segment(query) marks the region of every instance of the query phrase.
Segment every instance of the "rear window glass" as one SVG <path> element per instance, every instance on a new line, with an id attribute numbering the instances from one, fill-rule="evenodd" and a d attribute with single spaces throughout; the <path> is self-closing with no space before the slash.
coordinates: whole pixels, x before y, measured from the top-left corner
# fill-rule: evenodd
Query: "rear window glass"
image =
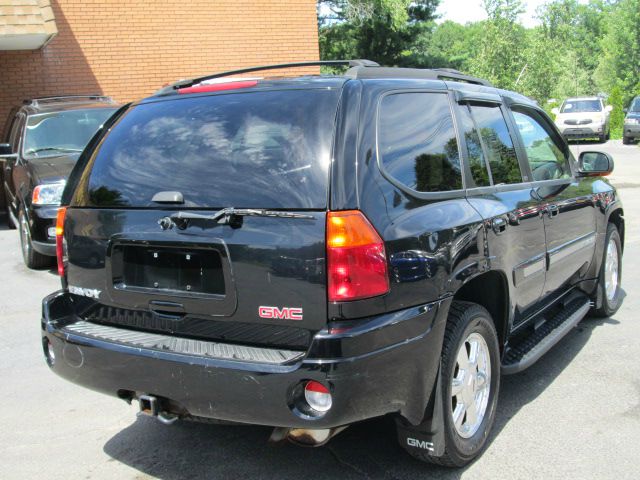
<path id="1" fill-rule="evenodd" d="M 105 139 L 93 161 L 88 182 L 82 182 L 76 195 L 76 203 L 105 207 L 130 206 L 134 207 L 157 206 L 151 200 L 155 193 L 162 191 L 179 191 L 184 195 L 185 206 L 214 208 L 231 207 L 287 208 L 293 209 L 325 208 L 327 203 L 328 172 L 333 128 L 339 93 L 332 89 L 270 91 L 203 96 L 155 102 L 136 106 L 117 123 L 113 130 Z"/>
<path id="2" fill-rule="evenodd" d="M 414 190 L 421 192 L 435 192 L 462 189 L 462 179 L 458 146 L 447 94 L 436 93 L 401 93 L 384 96 L 380 106 L 378 133 L 379 152 L 385 171 L 400 182 Z"/>

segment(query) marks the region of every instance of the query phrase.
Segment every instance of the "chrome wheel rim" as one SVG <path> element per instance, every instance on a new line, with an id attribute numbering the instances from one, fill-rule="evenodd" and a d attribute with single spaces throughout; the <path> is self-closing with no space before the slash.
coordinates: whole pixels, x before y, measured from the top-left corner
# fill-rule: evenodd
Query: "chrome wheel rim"
<path id="1" fill-rule="evenodd" d="M 25 259 L 29 257 L 31 246 L 29 240 L 29 226 L 24 214 L 21 213 L 19 216 L 21 243 L 22 252 Z"/>
<path id="2" fill-rule="evenodd" d="M 605 283 L 605 291 L 607 299 L 610 302 L 614 300 L 617 292 L 619 281 L 619 262 L 617 245 L 613 238 L 611 238 L 607 246 L 605 261 L 605 273 L 604 277 Z"/>
<path id="3" fill-rule="evenodd" d="M 470 438 L 477 432 L 484 419 L 487 409 L 490 394 L 491 382 L 491 362 L 489 349 L 484 338 L 479 333 L 471 333 L 462 344 L 457 354 L 451 385 L 451 412 L 453 423 L 458 434 L 464 438 Z"/>

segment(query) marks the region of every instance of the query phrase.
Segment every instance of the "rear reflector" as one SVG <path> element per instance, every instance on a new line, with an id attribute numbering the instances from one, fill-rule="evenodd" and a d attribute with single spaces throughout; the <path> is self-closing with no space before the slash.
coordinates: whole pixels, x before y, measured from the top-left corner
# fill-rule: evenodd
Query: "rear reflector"
<path id="1" fill-rule="evenodd" d="M 304 393 L 306 401 L 311 408 L 319 412 L 326 412 L 332 407 L 332 398 L 328 389 L 320 383 L 315 381 L 309 381 L 305 386 Z"/>
<path id="2" fill-rule="evenodd" d="M 180 89 L 178 90 L 178 94 L 199 93 L 221 91 L 238 89 L 247 88 L 253 87 L 257 85 L 257 80 L 252 80 L 250 81 L 243 81 L 219 83 L 210 84 L 194 86 Z"/>
<path id="3" fill-rule="evenodd" d="M 329 301 L 347 301 L 367 298 L 386 294 L 389 290 L 389 282 L 387 268 L 387 262 L 383 240 L 361 212 L 356 210 L 351 211 L 329 212 L 327 218 L 327 249 L 328 297 Z"/>
<path id="4" fill-rule="evenodd" d="M 64 240 L 64 222 L 66 214 L 66 207 L 62 207 L 58 209 L 56 223 L 55 231 L 56 239 L 56 247 L 57 269 L 60 276 L 65 276 L 65 265 L 67 260 L 66 258 Z"/>

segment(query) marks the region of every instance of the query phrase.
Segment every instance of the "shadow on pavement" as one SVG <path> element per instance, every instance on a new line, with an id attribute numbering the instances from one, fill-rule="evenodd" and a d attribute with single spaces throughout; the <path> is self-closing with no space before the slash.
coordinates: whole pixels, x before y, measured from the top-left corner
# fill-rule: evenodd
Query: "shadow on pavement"
<path id="1" fill-rule="evenodd" d="M 8 225 L 8 217 L 6 214 L 2 213 L 0 213 L 0 231 L 3 231 L 10 230 L 9 226 Z"/>
<path id="2" fill-rule="evenodd" d="M 368 421 L 351 427 L 337 436 L 326 446 L 314 449 L 296 447 L 287 443 L 272 445 L 266 444 L 272 430 L 266 427 L 246 426 L 221 426 L 182 422 L 167 428 L 151 418 L 138 418 L 133 424 L 117 433 L 104 446 L 104 452 L 114 459 L 146 474 L 166 480 L 193 478 L 278 478 L 282 479 L 321 478 L 401 478 L 418 476 L 422 478 L 459 479 L 466 469 L 452 470 L 424 464 L 411 458 L 397 443 L 393 419 L 385 418 Z M 519 411 L 524 406 L 533 401 L 551 384 L 587 343 L 594 328 L 618 325 L 619 321 L 609 318 L 586 318 L 536 364 L 521 374 L 503 377 L 495 425 L 491 436 L 490 443 Z"/>

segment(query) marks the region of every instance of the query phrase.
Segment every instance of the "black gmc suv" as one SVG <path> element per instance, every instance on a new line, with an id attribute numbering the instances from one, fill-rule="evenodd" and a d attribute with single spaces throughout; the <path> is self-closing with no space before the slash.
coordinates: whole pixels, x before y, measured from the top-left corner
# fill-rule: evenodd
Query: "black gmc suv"
<path id="1" fill-rule="evenodd" d="M 6 200 L 7 222 L 10 228 L 19 227 L 21 248 L 24 262 L 28 268 L 50 267 L 55 261 L 55 225 L 57 212 L 67 177 L 71 171 L 81 151 L 100 127 L 118 107 L 111 98 L 97 95 L 75 95 L 37 98 L 24 101 L 22 106 L 11 109 L 0 145 L 0 161 L 4 160 L 3 171 L 3 194 Z"/>
<path id="2" fill-rule="evenodd" d="M 604 153 L 583 152 L 576 162 L 550 118 L 532 100 L 454 71 L 387 68 L 359 59 L 343 76 L 311 76 L 293 79 L 209 81 L 229 73 L 179 82 L 118 112 L 83 152 L 68 182 L 57 222 L 59 266 L 64 288 L 43 300 L 42 342 L 47 363 L 57 375 L 92 389 L 138 403 L 142 412 L 169 424 L 184 417 L 276 426 L 272 438 L 320 446 L 349 424 L 388 413 L 396 418 L 399 441 L 414 457 L 449 466 L 463 466 L 483 451 L 494 419 L 501 375 L 519 372 L 534 363 L 589 313 L 611 316 L 621 304 L 620 276 L 624 231 L 623 211 L 616 191 L 603 177 L 613 169 L 612 159 Z M 86 260 L 92 253 L 100 257 L 98 264 Z"/>

